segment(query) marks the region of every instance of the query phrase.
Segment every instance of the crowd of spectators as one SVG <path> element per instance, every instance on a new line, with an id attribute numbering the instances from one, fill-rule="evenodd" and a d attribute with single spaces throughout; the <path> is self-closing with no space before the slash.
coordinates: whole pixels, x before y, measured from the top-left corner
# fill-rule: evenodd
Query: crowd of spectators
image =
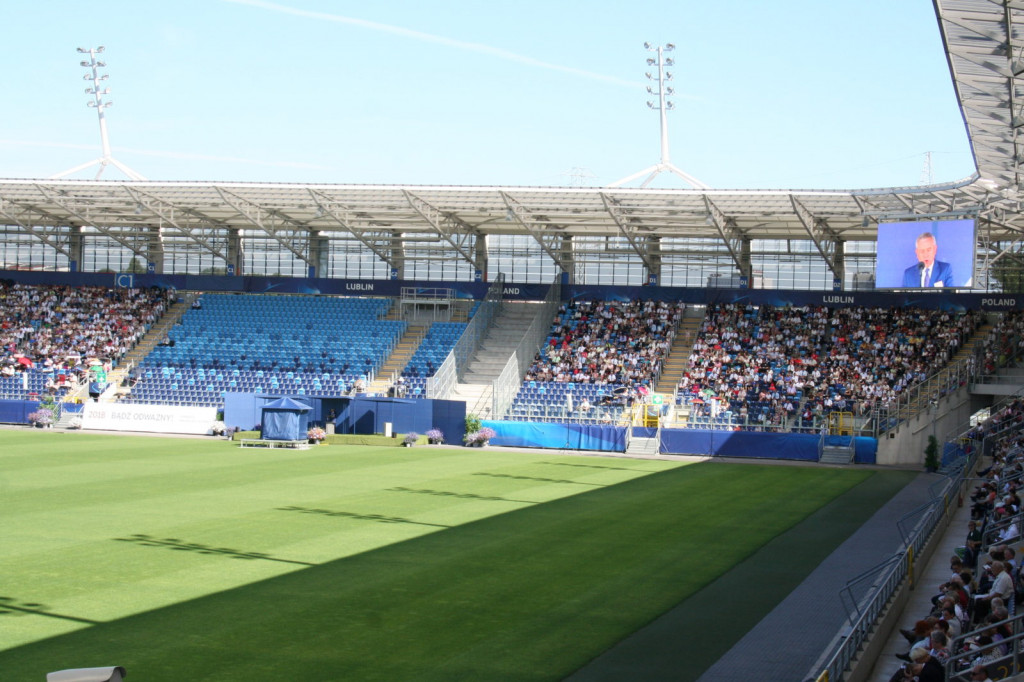
<path id="1" fill-rule="evenodd" d="M 980 480 L 970 495 L 971 515 L 961 552 L 951 557 L 949 578 L 938 587 L 932 601 L 933 608 L 912 626 L 899 630 L 908 643 L 908 651 L 896 655 L 909 663 L 892 677 L 894 681 L 909 679 L 916 674 L 922 679 L 932 679 L 930 671 L 924 675 L 922 662 L 933 661 L 950 669 L 950 674 L 970 673 L 971 679 L 986 680 L 995 664 L 1010 654 L 1011 618 L 1024 592 L 1024 575 L 1014 547 L 1021 540 L 1019 522 L 1021 503 L 1018 492 L 1024 470 L 1024 428 L 1024 402 L 1016 398 L 966 434 L 971 441 L 986 441 L 992 457 L 990 466 L 977 472 Z"/>
<path id="2" fill-rule="evenodd" d="M 172 290 L 148 289 L 113 289 L 101 287 L 75 287 L 52 285 L 27 285 L 0 280 L 0 373 L 10 376 L 34 367 L 54 373 L 56 383 L 75 378 L 74 369 L 85 370 L 89 360 L 95 359 L 110 367 L 123 357 L 165 311 L 176 295 Z"/>
<path id="3" fill-rule="evenodd" d="M 1015 359 L 1024 351 L 1024 311 L 1016 310 L 1003 313 L 982 344 L 980 371 L 985 374 L 991 374 Z"/>
<path id="4" fill-rule="evenodd" d="M 875 406 L 889 404 L 902 392 L 946 364 L 980 324 L 981 314 L 974 312 L 956 313 L 909 308 L 877 308 L 777 307 L 766 305 L 717 304 L 709 306 L 691 354 L 689 368 L 679 384 L 680 393 L 706 406 L 720 400 L 742 419 L 766 426 L 798 423 L 809 427 L 828 412 L 846 411 L 862 415 Z"/>
<path id="5" fill-rule="evenodd" d="M 525 374 L 524 381 L 553 381 L 634 387 L 647 386 L 656 378 L 685 308 L 683 303 L 643 300 L 624 302 L 575 300 L 561 305 L 545 345 Z"/>

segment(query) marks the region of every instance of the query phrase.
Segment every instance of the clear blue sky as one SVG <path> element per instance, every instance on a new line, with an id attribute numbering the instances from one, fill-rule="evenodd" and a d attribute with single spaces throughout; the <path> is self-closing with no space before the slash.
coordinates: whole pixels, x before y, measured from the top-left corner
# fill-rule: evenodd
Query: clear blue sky
<path id="1" fill-rule="evenodd" d="M 76 48 L 104 45 L 112 106 L 106 115 L 114 157 L 150 179 L 465 185 L 570 185 L 574 184 L 605 185 L 659 161 L 659 115 L 646 107 L 644 42 L 674 44 L 675 110 L 669 113 L 671 161 L 714 188 L 858 188 L 921 184 L 926 152 L 931 152 L 934 181 L 963 179 L 974 171 L 932 5 L 924 0 L 777 0 L 513 1 L 469 2 L 282 0 L 215 0 L 72 2 L 8 2 L 4 10 L 6 70 L 0 117 L 0 178 L 44 178 L 99 156 L 99 133 Z M 662 176 L 654 186 L 685 187 L 680 181 Z M 109 168 L 103 178 L 124 179 Z"/>

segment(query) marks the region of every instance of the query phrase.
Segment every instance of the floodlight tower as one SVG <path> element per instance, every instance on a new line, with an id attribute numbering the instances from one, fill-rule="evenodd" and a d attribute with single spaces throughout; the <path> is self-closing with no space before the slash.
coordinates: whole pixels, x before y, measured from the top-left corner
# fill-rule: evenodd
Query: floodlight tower
<path id="1" fill-rule="evenodd" d="M 99 179 L 107 165 L 113 165 L 124 173 L 132 180 L 144 181 L 145 178 L 124 164 L 113 158 L 110 148 L 104 110 L 113 105 L 112 101 L 104 101 L 103 97 L 111 92 L 109 88 L 101 88 L 101 82 L 108 80 L 108 75 L 99 73 L 99 69 L 107 67 L 105 62 L 96 60 L 96 56 L 104 51 L 104 47 L 100 46 L 96 48 L 76 48 L 79 53 L 89 55 L 89 61 L 82 61 L 81 66 L 91 70 L 84 75 L 83 80 L 92 81 L 92 87 L 85 90 L 86 94 L 94 97 L 86 103 L 88 107 L 96 109 L 99 123 L 102 153 L 101 157 L 54 175 L 50 179 L 56 179 L 70 175 L 95 165 L 100 165 L 94 179 Z"/>
<path id="2" fill-rule="evenodd" d="M 671 81 L 673 76 L 666 68 L 674 65 L 674 60 L 670 57 L 665 57 L 663 53 L 673 51 L 676 47 L 671 43 L 661 46 L 653 46 L 649 43 L 643 43 L 646 49 L 657 54 L 656 58 L 647 58 L 647 66 L 657 66 L 657 74 L 656 78 L 650 71 L 644 73 L 648 80 L 657 81 L 657 91 L 650 84 L 647 88 L 648 93 L 657 97 L 657 103 L 647 100 L 647 107 L 660 111 L 660 132 L 661 154 L 659 163 L 612 183 L 607 187 L 616 187 L 632 181 L 642 176 L 647 175 L 640 187 L 647 187 L 656 176 L 665 171 L 675 174 L 691 186 L 698 189 L 708 189 L 709 187 L 671 163 L 669 153 L 667 121 L 667 111 L 674 109 L 674 103 L 667 98 L 675 93 L 672 87 L 666 85 L 666 81 Z"/>

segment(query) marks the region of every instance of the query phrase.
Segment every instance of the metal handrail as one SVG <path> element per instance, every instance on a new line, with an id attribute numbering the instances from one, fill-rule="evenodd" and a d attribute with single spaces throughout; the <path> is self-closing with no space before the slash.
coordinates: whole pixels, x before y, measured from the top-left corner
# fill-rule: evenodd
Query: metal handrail
<path id="1" fill-rule="evenodd" d="M 428 378 L 425 390 L 427 398 L 447 399 L 454 387 L 463 376 L 466 368 L 486 336 L 494 318 L 502 306 L 505 278 L 504 273 L 499 273 L 489 288 L 479 308 L 454 346 L 433 376 Z"/>
<path id="2" fill-rule="evenodd" d="M 840 591 L 840 599 L 847 613 L 848 620 L 863 615 L 863 610 L 860 603 L 853 595 L 853 588 L 871 578 L 873 587 L 878 585 L 878 577 L 894 567 L 896 563 L 902 561 L 907 553 L 901 550 L 889 558 L 856 576 L 848 580 L 846 584 Z"/>
<path id="3" fill-rule="evenodd" d="M 522 378 L 548 335 L 554 313 L 561 299 L 561 291 L 560 276 L 556 276 L 551 285 L 538 311 L 497 379 L 492 382 L 492 413 L 495 419 L 503 418 L 509 410 L 522 383 Z"/>
<path id="4" fill-rule="evenodd" d="M 944 478 L 946 482 L 941 496 L 907 513 L 897 522 L 903 541 L 903 547 L 898 553 L 899 560 L 890 560 L 881 564 L 875 588 L 859 603 L 857 616 L 848 618 L 847 622 L 807 677 L 819 680 L 839 681 L 861 651 L 863 645 L 874 632 L 878 621 L 884 614 L 893 596 L 912 574 L 915 559 L 932 535 L 949 508 L 953 492 L 958 491 L 966 480 L 966 473 L 973 469 L 979 453 L 975 451 L 968 455 L 964 466 Z M 863 581 L 865 576 L 861 575 L 848 582 L 841 592 L 851 593 L 852 584 Z M 909 519 L 915 516 L 920 517 L 910 530 L 907 529 Z"/>
<path id="5" fill-rule="evenodd" d="M 952 365 L 948 365 L 927 376 L 924 380 L 909 387 L 898 395 L 896 400 L 891 404 L 873 407 L 870 420 L 873 425 L 873 434 L 876 438 L 921 412 L 923 405 L 928 405 L 930 401 L 946 395 L 960 386 L 969 382 L 974 375 L 977 367 L 974 356 L 967 356 Z"/>
<path id="6" fill-rule="evenodd" d="M 503 273 L 499 273 L 488 290 L 481 305 L 452 350 L 454 356 L 457 375 L 461 381 L 467 367 L 473 356 L 480 347 L 490 328 L 493 320 L 501 310 L 505 277 Z"/>
<path id="7" fill-rule="evenodd" d="M 998 623 L 987 624 L 977 630 L 961 634 L 953 639 L 948 648 L 951 654 L 944 666 L 946 680 L 950 682 L 966 682 L 971 679 L 970 672 L 973 662 L 980 657 L 986 659 L 984 663 L 990 675 L 997 679 L 1005 679 L 1020 672 L 1024 653 L 1024 613 L 1017 613 Z M 990 628 L 1010 629 L 1011 635 L 998 641 L 983 645 L 969 646 L 969 641 Z M 992 656 L 996 649 L 1006 647 L 1007 653 L 1001 656 Z"/>

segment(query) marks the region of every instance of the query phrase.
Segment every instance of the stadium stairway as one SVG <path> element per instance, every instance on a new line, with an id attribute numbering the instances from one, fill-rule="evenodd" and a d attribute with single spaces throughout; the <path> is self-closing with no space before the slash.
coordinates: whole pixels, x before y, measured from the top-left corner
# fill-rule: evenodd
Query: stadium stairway
<path id="1" fill-rule="evenodd" d="M 450 322 L 455 322 L 468 323 L 470 319 L 469 312 L 469 306 L 464 304 L 457 304 L 452 306 Z"/>
<path id="2" fill-rule="evenodd" d="M 386 394 L 416 351 L 428 331 L 429 326 L 409 325 L 391 353 L 379 370 L 374 379 L 367 388 L 367 393 L 382 395 Z"/>
<path id="3" fill-rule="evenodd" d="M 170 305 L 165 313 L 124 357 L 119 364 L 108 376 L 108 382 L 116 386 L 122 383 L 131 369 L 140 364 L 145 357 L 166 337 L 173 326 L 178 323 L 184 314 L 190 307 L 192 303 L 201 294 L 198 292 L 188 292 L 178 301 Z"/>
<path id="4" fill-rule="evenodd" d="M 696 339 L 704 319 L 705 308 L 702 306 L 698 308 L 687 307 L 662 367 L 662 371 L 654 388 L 655 393 L 675 396 L 680 380 L 689 367 L 689 359 Z"/>
<path id="5" fill-rule="evenodd" d="M 994 325 L 986 322 L 971 335 L 945 367 L 956 367 L 959 363 L 966 362 L 982 346 L 992 330 Z M 929 409 L 930 405 L 930 399 L 940 391 L 940 386 L 943 379 L 940 374 L 932 377 L 926 383 L 915 399 L 910 402 L 907 418 L 911 418 Z"/>
<path id="6" fill-rule="evenodd" d="M 474 414 L 486 418 L 490 415 L 493 390 L 493 381 L 499 376 L 518 345 L 522 340 L 537 313 L 539 304 L 531 302 L 506 302 L 492 324 L 480 347 L 468 364 L 462 380 L 458 383 L 449 399 L 466 401 L 467 414 Z"/>
<path id="7" fill-rule="evenodd" d="M 841 465 L 848 465 L 853 463 L 855 455 L 855 448 L 851 439 L 851 445 L 824 445 L 822 451 L 819 461 L 820 464 Z"/>
<path id="8" fill-rule="evenodd" d="M 79 417 L 80 413 L 62 410 L 60 416 L 53 426 L 54 429 L 69 429 L 73 420 Z"/>
<path id="9" fill-rule="evenodd" d="M 634 436 L 629 439 L 625 455 L 628 456 L 647 457 L 659 455 L 659 439 L 655 437 L 646 438 Z"/>

